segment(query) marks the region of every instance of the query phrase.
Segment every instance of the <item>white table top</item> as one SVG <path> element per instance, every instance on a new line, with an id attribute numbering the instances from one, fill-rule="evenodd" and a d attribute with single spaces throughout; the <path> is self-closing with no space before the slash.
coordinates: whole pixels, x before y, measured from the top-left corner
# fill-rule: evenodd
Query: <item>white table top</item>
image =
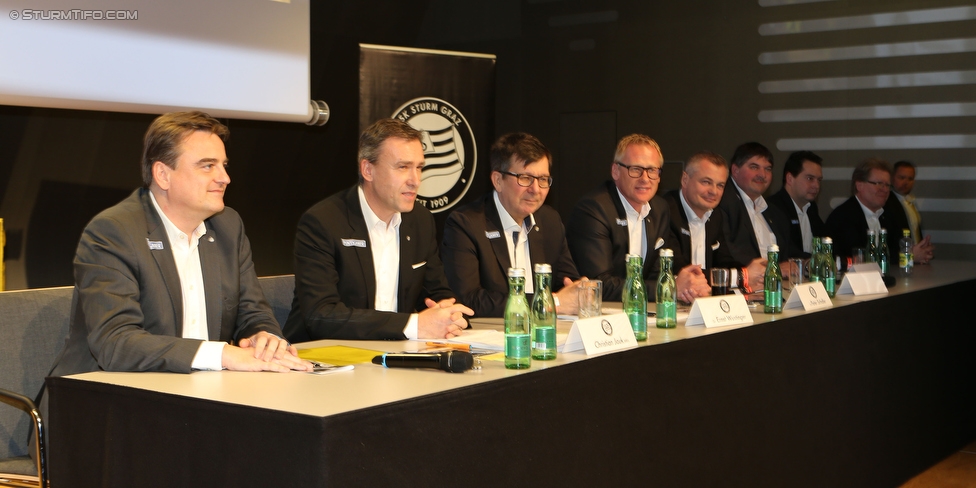
<path id="1" fill-rule="evenodd" d="M 455 374 L 434 370 L 390 369 L 371 364 L 358 364 L 353 371 L 341 372 L 322 376 L 302 373 L 196 372 L 190 374 L 97 372 L 74 375 L 70 378 L 111 384 L 203 399 L 316 416 L 327 416 L 428 395 L 519 375 L 529 374 L 570 363 L 588 359 L 583 351 L 560 354 L 557 359 L 550 361 L 533 361 L 530 370 L 506 370 L 500 361 L 483 361 L 482 370 Z M 917 267 L 911 280 L 899 280 L 887 295 L 861 296 L 836 296 L 832 302 L 837 307 L 976 278 L 976 262 L 943 261 L 935 260 L 929 265 Z M 701 326 L 689 327 L 679 324 L 677 328 L 668 330 L 649 327 L 647 342 L 640 345 L 644 347 L 734 330 L 754 325 L 782 320 L 807 313 L 801 310 L 790 310 L 772 316 L 760 312 L 753 312 L 754 324 L 706 329 Z M 299 348 L 342 345 L 385 352 L 410 351 L 425 348 L 423 341 L 341 341 L 326 340 L 299 344 Z M 476 319 L 471 323 L 478 328 L 501 328 L 501 319 Z M 559 332 L 568 332 L 571 322 L 559 322 Z"/>

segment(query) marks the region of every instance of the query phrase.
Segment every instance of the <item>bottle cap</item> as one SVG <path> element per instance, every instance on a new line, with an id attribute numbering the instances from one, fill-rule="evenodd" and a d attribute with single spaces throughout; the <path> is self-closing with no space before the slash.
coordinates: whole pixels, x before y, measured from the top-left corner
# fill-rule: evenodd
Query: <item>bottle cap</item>
<path id="1" fill-rule="evenodd" d="M 525 272 L 524 268 L 509 268 L 508 271 L 508 277 L 525 277 Z"/>
<path id="2" fill-rule="evenodd" d="M 881 228 L 880 231 L 881 234 L 885 234 L 886 236 L 887 232 L 886 228 Z"/>
<path id="3" fill-rule="evenodd" d="M 779 252 L 779 249 L 778 245 L 774 244 L 768 247 L 767 252 Z"/>
<path id="4" fill-rule="evenodd" d="M 552 268 L 550 264 L 544 263 L 537 263 L 534 267 L 535 273 L 543 273 L 552 274 Z"/>
<path id="5" fill-rule="evenodd" d="M 904 237 L 910 237 L 911 233 L 910 229 L 906 229 L 908 228 L 902 230 L 904 231 L 902 232 Z"/>
<path id="6" fill-rule="evenodd" d="M 660 256 L 663 257 L 673 257 L 673 255 L 674 255 L 672 250 L 667 248 L 664 248 L 660 250 Z"/>
<path id="7" fill-rule="evenodd" d="M 832 244 L 832 242 L 833 242 L 831 237 L 823 237 L 822 239 L 822 243 L 825 244 Z"/>

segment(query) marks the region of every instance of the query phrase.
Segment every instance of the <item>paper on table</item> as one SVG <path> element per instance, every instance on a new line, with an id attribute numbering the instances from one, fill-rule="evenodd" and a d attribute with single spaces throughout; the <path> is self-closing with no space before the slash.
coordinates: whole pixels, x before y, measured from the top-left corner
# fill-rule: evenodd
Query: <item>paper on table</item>
<path id="1" fill-rule="evenodd" d="M 377 351 L 338 345 L 305 349 L 299 349 L 298 356 L 303 359 L 328 363 L 339 366 L 371 362 L 372 358 L 383 353 L 382 351 Z"/>
<path id="2" fill-rule="evenodd" d="M 483 349 L 497 351 L 504 351 L 504 333 L 496 330 L 465 330 L 462 335 L 446 341 L 455 343 L 468 344 L 473 348 Z M 568 333 L 556 333 L 557 347 L 559 351 L 565 343 L 568 336 Z"/>

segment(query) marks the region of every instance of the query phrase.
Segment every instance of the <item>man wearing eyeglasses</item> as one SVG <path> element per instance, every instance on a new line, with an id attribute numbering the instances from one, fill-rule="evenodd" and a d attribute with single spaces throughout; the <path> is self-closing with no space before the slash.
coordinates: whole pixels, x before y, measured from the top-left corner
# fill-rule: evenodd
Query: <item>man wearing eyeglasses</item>
<path id="1" fill-rule="evenodd" d="M 823 177 L 822 166 L 822 158 L 810 151 L 798 151 L 791 154 L 784 164 L 783 185 L 780 191 L 770 197 L 769 204 L 780 209 L 790 219 L 789 254 L 794 257 L 809 258 L 812 252 L 812 238 L 826 236 L 826 230 L 820 215 L 816 200 L 819 194 Z"/>
<path id="2" fill-rule="evenodd" d="M 633 134 L 624 137 L 618 142 L 611 168 L 611 179 L 582 198 L 577 204 L 569 221 L 567 235 L 571 253 L 580 270 L 583 274 L 603 281 L 604 301 L 620 301 L 626 277 L 626 254 L 638 254 L 644 258 L 643 275 L 650 300 L 654 299 L 659 268 L 659 249 L 669 248 L 675 251 L 676 282 L 679 300 L 690 302 L 696 297 L 710 295 L 710 289 L 700 267 L 687 265 L 681 258 L 680 245 L 670 229 L 669 206 L 661 196 L 656 195 L 663 166 L 663 158 L 659 145 L 647 135 Z"/>
<path id="3" fill-rule="evenodd" d="M 891 212 L 886 212 L 884 208 L 890 192 L 892 169 L 886 161 L 870 157 L 853 169 L 851 188 L 852 196 L 832 211 L 826 222 L 827 235 L 832 236 L 834 254 L 843 258 L 852 257 L 852 249 L 867 246 L 867 230 L 873 230 L 877 236 L 881 228 L 887 229 L 889 236 L 887 243 L 889 248 L 889 256 L 897 256 L 899 236 L 902 229 L 908 227 L 906 219 Z"/>
<path id="4" fill-rule="evenodd" d="M 483 197 L 452 212 L 445 225 L 441 254 L 449 284 L 460 300 L 474 310 L 476 317 L 499 317 L 503 315 L 508 293 L 507 269 L 511 267 L 526 269 L 526 294 L 534 293 L 533 269 L 535 263 L 549 263 L 552 267 L 554 296 L 559 314 L 577 314 L 578 273 L 567 246 L 564 226 L 557 211 L 543 204 L 553 182 L 550 171 L 552 160 L 550 151 L 534 136 L 524 133 L 510 133 L 499 138 L 490 148 L 491 180 L 494 190 Z"/>

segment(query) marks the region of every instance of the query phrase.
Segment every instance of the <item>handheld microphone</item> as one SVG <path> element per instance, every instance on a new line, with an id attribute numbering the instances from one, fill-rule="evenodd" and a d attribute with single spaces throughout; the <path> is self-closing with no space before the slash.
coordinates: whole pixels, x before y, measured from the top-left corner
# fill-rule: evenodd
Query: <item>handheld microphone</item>
<path id="1" fill-rule="evenodd" d="M 431 353 L 388 353 L 374 357 L 371 363 L 391 368 L 432 368 L 454 373 L 460 373 L 472 368 L 473 364 L 473 357 L 469 352 L 452 350 L 443 352 Z"/>

